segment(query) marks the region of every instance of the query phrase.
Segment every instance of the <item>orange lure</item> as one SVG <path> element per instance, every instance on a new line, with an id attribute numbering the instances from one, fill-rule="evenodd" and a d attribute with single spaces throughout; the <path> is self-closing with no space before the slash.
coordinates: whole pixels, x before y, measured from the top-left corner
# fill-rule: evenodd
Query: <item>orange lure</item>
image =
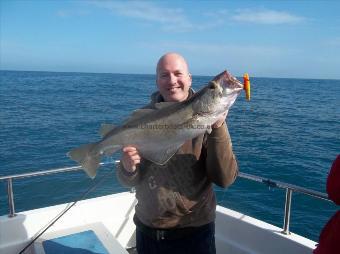
<path id="1" fill-rule="evenodd" d="M 244 81 L 244 89 L 246 93 L 246 98 L 249 102 L 250 100 L 250 82 L 248 73 L 245 73 L 243 77 Z"/>

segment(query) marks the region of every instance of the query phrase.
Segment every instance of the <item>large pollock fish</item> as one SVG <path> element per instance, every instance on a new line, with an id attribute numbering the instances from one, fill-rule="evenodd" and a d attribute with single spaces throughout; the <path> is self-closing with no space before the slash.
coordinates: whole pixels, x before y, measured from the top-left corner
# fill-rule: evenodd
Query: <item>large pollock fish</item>
<path id="1" fill-rule="evenodd" d="M 140 109 L 133 112 L 126 122 L 119 126 L 107 125 L 103 125 L 101 131 L 102 139 L 96 143 L 86 144 L 72 150 L 68 153 L 69 157 L 79 163 L 91 178 L 95 177 L 101 158 L 105 155 L 110 155 L 126 146 L 131 145 L 136 147 L 142 157 L 155 163 L 162 165 L 166 163 L 177 151 L 185 142 L 207 132 L 211 133 L 211 125 L 215 123 L 223 114 L 227 112 L 243 89 L 243 84 L 226 71 L 218 75 L 199 91 L 193 95 L 190 99 L 182 102 L 165 102 L 157 103 L 154 109 Z"/>

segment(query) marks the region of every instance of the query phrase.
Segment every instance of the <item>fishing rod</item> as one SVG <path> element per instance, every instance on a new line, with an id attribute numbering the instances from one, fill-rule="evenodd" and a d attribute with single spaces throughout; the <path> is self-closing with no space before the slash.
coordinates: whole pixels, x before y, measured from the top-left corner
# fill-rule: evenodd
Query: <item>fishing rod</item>
<path id="1" fill-rule="evenodd" d="M 86 190 L 77 200 L 72 203 L 68 204 L 64 210 L 62 211 L 44 227 L 43 227 L 33 236 L 31 241 L 17 254 L 24 254 L 25 251 L 40 237 L 64 215 L 75 205 L 80 201 L 84 199 L 88 194 L 97 188 L 99 184 L 103 183 L 112 172 L 113 174 L 113 170 L 111 170 L 105 174 L 101 179 L 99 179 L 97 183 L 95 183 Z"/>

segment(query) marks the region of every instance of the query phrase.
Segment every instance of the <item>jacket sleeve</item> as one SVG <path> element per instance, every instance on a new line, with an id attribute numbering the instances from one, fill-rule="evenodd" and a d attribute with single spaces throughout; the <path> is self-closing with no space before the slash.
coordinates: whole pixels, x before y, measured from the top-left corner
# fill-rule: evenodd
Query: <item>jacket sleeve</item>
<path id="1" fill-rule="evenodd" d="M 134 173 L 130 173 L 125 170 L 121 162 L 119 162 L 116 167 L 116 174 L 119 182 L 124 186 L 128 187 L 132 187 L 136 186 L 139 182 L 141 177 L 140 175 L 139 166 Z"/>
<path id="2" fill-rule="evenodd" d="M 206 171 L 209 179 L 214 183 L 219 186 L 224 188 L 232 184 L 236 178 L 238 173 L 238 164 L 232 149 L 232 144 L 230 136 L 225 122 L 221 127 L 213 129 L 211 133 L 207 137 L 205 146 L 206 148 Z"/>

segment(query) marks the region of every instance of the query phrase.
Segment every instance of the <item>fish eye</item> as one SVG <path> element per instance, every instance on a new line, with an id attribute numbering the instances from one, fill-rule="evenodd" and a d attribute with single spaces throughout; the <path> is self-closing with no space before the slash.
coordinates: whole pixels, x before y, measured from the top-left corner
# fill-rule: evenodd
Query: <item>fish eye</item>
<path id="1" fill-rule="evenodd" d="M 217 87 L 217 86 L 216 82 L 212 81 L 211 81 L 209 85 L 209 88 L 212 89 L 216 89 Z"/>

